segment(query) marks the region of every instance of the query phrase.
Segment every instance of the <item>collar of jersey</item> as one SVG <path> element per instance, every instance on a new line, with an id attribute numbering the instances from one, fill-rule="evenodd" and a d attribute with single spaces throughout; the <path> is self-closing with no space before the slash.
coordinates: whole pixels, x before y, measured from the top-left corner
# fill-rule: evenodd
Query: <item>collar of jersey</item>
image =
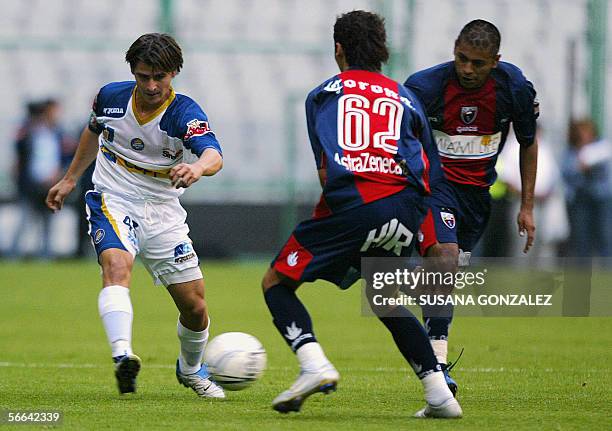
<path id="1" fill-rule="evenodd" d="M 140 116 L 136 108 L 136 92 L 137 86 L 135 86 L 132 93 L 132 109 L 134 116 L 139 124 L 141 126 L 149 122 L 155 118 L 169 106 L 175 98 L 175 91 L 171 88 L 170 94 L 166 101 L 152 113 L 146 116 Z"/>

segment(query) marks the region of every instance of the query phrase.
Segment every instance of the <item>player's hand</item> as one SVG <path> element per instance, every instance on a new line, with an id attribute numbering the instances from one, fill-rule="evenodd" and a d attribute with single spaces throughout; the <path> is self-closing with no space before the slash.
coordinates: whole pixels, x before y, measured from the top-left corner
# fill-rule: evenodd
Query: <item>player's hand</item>
<path id="1" fill-rule="evenodd" d="M 182 163 L 171 169 L 170 174 L 170 179 L 172 184 L 176 189 L 181 188 L 186 188 L 193 184 L 201 178 L 203 172 L 201 167 L 195 164 L 190 164 Z"/>
<path id="2" fill-rule="evenodd" d="M 56 184 L 50 189 L 45 200 L 46 206 L 54 212 L 58 211 L 62 209 L 65 198 L 70 194 L 77 184 L 74 180 L 63 178 Z"/>
<path id="3" fill-rule="evenodd" d="M 535 238 L 535 225 L 533 215 L 533 210 L 528 210 L 522 209 L 519 213 L 517 218 L 518 230 L 520 236 L 523 237 L 526 233 L 527 235 L 526 243 L 522 253 L 527 253 L 532 246 Z"/>

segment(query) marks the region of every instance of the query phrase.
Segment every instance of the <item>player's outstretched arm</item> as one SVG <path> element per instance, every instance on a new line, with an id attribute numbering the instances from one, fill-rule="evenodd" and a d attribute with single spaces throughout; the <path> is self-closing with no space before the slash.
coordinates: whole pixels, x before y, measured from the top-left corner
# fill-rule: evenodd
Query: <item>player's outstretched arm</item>
<path id="1" fill-rule="evenodd" d="M 65 199 L 75 187 L 78 180 L 90 164 L 95 160 L 98 150 L 98 136 L 88 129 L 86 126 L 81 135 L 78 147 L 71 163 L 63 178 L 55 185 L 50 189 L 46 198 L 46 205 L 54 212 L 61 210 Z"/>
<path id="2" fill-rule="evenodd" d="M 537 140 L 534 139 L 533 144 L 527 147 L 521 146 L 520 151 L 521 194 L 521 205 L 517 220 L 518 228 L 520 237 L 527 234 L 527 240 L 523 252 L 526 254 L 533 244 L 535 237 L 535 223 L 533 215 L 535 182 L 536 180 L 537 164 L 538 146 Z"/>
<path id="3" fill-rule="evenodd" d="M 198 160 L 198 161 L 192 164 L 182 163 L 174 167 L 170 172 L 170 178 L 173 186 L 177 189 L 181 187 L 185 188 L 188 187 L 197 181 L 203 176 L 211 176 L 220 171 L 223 165 L 223 160 L 219 152 L 213 148 L 206 148 Z"/>

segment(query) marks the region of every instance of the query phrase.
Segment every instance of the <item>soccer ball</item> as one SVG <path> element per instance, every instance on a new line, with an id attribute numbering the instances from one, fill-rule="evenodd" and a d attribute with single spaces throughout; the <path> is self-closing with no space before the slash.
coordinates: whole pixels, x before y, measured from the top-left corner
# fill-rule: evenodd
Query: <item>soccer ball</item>
<path id="1" fill-rule="evenodd" d="M 207 345 L 204 356 L 204 360 L 213 379 L 225 389 L 234 391 L 245 389 L 261 377 L 266 366 L 267 356 L 263 346 L 255 336 L 240 332 L 228 332 L 219 335 L 212 339 Z"/>

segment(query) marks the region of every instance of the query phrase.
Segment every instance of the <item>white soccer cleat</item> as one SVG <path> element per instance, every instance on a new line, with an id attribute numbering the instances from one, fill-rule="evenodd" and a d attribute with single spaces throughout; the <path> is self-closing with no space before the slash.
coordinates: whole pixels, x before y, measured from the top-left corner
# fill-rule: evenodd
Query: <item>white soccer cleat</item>
<path id="1" fill-rule="evenodd" d="M 428 403 L 425 407 L 414 414 L 414 418 L 434 418 L 457 419 L 462 417 L 462 410 L 459 404 L 455 398 L 451 398 L 438 406 L 433 406 Z"/>
<path id="2" fill-rule="evenodd" d="M 340 375 L 333 365 L 329 364 L 329 366 L 324 368 L 318 372 L 306 372 L 302 371 L 293 385 L 274 399 L 272 403 L 273 409 L 282 413 L 288 413 L 292 411 L 298 412 L 306 398 L 315 393 L 320 392 L 327 394 L 336 390 Z"/>
<path id="3" fill-rule="evenodd" d="M 194 390 L 198 396 L 216 399 L 225 399 L 225 394 L 222 388 L 213 381 L 211 379 L 209 374 L 204 365 L 203 364 L 199 371 L 193 374 L 184 374 L 180 372 L 178 360 L 176 366 L 176 375 L 178 382 L 184 386 Z"/>

